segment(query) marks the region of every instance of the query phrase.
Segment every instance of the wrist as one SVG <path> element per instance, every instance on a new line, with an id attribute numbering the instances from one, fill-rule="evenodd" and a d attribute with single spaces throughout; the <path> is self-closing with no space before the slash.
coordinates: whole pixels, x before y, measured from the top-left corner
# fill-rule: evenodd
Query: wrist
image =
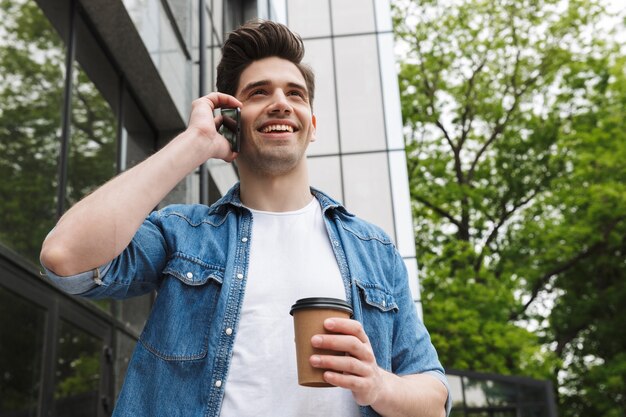
<path id="1" fill-rule="evenodd" d="M 196 127 L 190 126 L 178 136 L 170 143 L 174 146 L 181 146 L 186 156 L 192 158 L 194 167 L 197 167 L 209 159 L 218 157 L 215 144 L 210 140 L 208 140 L 208 134 L 203 130 Z"/>
<path id="2" fill-rule="evenodd" d="M 380 414 L 383 415 L 392 415 L 393 405 L 395 403 L 394 396 L 397 392 L 397 385 L 399 378 L 398 376 L 379 367 L 379 371 L 381 374 L 381 380 L 380 389 L 376 397 L 370 406 Z"/>

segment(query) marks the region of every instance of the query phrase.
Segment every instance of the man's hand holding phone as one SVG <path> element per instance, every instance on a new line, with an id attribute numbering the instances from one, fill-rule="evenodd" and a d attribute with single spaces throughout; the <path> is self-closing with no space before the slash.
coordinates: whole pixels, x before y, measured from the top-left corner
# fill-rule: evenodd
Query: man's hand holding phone
<path id="1" fill-rule="evenodd" d="M 192 104 L 192 109 L 188 125 L 188 131 L 199 138 L 207 147 L 206 152 L 202 151 L 206 159 L 221 159 L 227 162 L 233 161 L 237 155 L 233 146 L 229 143 L 229 139 L 222 134 L 223 121 L 224 117 L 221 113 L 221 109 L 234 109 L 242 107 L 242 103 L 234 97 L 230 95 L 218 92 L 214 92 L 194 100 Z"/>

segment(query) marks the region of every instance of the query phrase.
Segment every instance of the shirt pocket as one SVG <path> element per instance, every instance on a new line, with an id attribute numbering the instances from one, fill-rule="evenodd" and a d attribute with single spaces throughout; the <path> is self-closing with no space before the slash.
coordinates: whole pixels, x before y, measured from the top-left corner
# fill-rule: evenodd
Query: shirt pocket
<path id="1" fill-rule="evenodd" d="M 140 337 L 140 341 L 148 351 L 166 361 L 184 361 L 201 359 L 207 356 L 209 336 L 218 298 L 222 287 L 224 268 L 219 266 L 211 265 L 196 258 L 183 254 L 177 253 L 168 262 L 163 272 L 163 281 L 160 287 L 148 321 Z"/>
<path id="2" fill-rule="evenodd" d="M 360 281 L 356 281 L 361 309 L 363 327 L 372 346 L 376 359 L 378 365 L 387 370 L 391 370 L 392 364 L 392 348 L 394 337 L 395 321 L 398 316 L 398 306 L 392 293 L 379 285 Z"/>
<path id="3" fill-rule="evenodd" d="M 398 311 L 398 306 L 392 294 L 388 291 L 379 285 L 361 282 L 357 281 L 356 284 L 358 286 L 362 301 L 368 306 L 375 308 L 383 312 Z"/>

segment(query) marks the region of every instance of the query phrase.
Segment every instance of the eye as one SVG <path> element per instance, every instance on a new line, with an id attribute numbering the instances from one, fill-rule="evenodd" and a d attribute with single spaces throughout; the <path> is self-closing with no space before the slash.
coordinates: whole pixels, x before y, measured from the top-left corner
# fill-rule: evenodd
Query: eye
<path id="1" fill-rule="evenodd" d="M 251 90 L 250 96 L 261 95 L 265 95 L 266 93 L 266 91 L 262 89 Z"/>
<path id="2" fill-rule="evenodd" d="M 301 91 L 297 90 L 293 90 L 289 92 L 288 95 L 293 96 L 295 96 L 304 99 L 306 98 L 306 95 Z"/>

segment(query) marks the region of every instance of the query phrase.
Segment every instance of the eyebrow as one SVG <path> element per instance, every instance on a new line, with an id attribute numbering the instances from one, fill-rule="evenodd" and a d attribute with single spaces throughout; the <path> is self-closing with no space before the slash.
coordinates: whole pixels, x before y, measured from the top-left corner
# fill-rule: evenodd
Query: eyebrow
<path id="1" fill-rule="evenodd" d="M 273 83 L 269 80 L 260 80 L 258 81 L 252 82 L 248 84 L 242 89 L 240 94 L 244 95 L 251 90 L 258 87 L 264 87 Z M 299 89 L 307 93 L 308 97 L 308 92 L 307 88 L 303 85 L 298 83 L 292 82 L 288 82 L 287 85 L 288 87 L 295 88 Z"/>

